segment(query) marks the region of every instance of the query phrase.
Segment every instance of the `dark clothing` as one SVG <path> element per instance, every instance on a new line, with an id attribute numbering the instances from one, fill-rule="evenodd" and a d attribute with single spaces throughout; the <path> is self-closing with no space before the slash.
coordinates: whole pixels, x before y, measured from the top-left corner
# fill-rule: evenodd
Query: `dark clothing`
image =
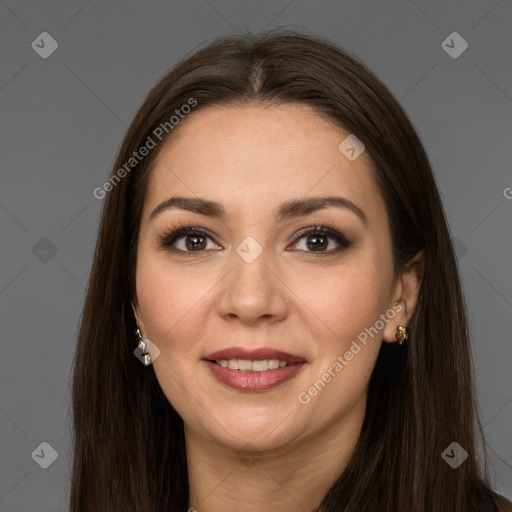
<path id="1" fill-rule="evenodd" d="M 478 504 L 474 510 L 474 512 L 501 512 L 497 505 L 499 499 L 499 495 L 493 492 L 488 492 L 488 491 L 481 494 L 479 497 L 477 502 Z"/>

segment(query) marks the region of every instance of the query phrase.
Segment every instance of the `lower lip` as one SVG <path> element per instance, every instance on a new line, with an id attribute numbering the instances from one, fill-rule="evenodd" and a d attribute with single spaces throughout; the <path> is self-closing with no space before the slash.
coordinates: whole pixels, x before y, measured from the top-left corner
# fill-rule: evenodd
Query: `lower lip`
<path id="1" fill-rule="evenodd" d="M 305 365 L 305 363 L 300 363 L 280 368 L 260 372 L 233 370 L 210 361 L 204 360 L 207 365 L 215 377 L 221 382 L 235 389 L 243 391 L 265 391 L 275 387 L 294 377 Z"/>

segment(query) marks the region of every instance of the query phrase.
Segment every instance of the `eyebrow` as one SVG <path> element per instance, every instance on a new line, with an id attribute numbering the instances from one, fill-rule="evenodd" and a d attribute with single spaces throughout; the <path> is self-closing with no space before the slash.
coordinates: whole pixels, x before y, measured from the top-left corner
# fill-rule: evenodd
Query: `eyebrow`
<path id="1" fill-rule="evenodd" d="M 365 225 L 368 225 L 368 219 L 363 210 L 351 201 L 345 198 L 336 196 L 327 196 L 325 197 L 315 197 L 289 201 L 282 203 L 273 216 L 276 223 L 288 218 L 303 216 L 324 209 L 331 207 L 336 207 L 348 209 L 354 213 L 362 220 Z M 151 213 L 149 217 L 150 220 L 163 211 L 173 208 L 180 208 L 195 213 L 219 219 L 225 221 L 228 216 L 225 209 L 222 204 L 208 199 L 196 197 L 191 197 L 175 196 L 164 201 L 155 208 Z"/>

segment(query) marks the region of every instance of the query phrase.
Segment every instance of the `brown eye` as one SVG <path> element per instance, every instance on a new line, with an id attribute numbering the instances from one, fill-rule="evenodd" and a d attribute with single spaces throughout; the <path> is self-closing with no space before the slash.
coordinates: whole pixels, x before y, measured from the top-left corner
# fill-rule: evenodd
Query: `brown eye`
<path id="1" fill-rule="evenodd" d="M 331 228 L 323 226 L 315 226 L 301 233 L 296 240 L 294 244 L 303 239 L 305 239 L 305 243 L 302 248 L 300 246 L 299 249 L 307 252 L 323 254 L 331 254 L 342 250 L 351 246 L 352 242 L 347 239 L 343 234 Z M 337 246 L 332 247 L 332 240 Z"/>
<path id="2" fill-rule="evenodd" d="M 223 249 L 213 239 L 211 235 L 201 228 L 192 226 L 186 226 L 164 235 L 160 240 L 160 246 L 161 248 L 170 250 L 176 254 L 198 256 L 208 250 L 216 250 Z M 349 240 L 341 233 L 329 227 L 315 225 L 302 232 L 295 240 L 294 245 L 297 245 L 300 240 L 305 239 L 305 245 L 302 247 L 298 247 L 300 251 L 313 254 L 316 256 L 329 255 L 350 247 L 354 243 Z M 210 240 L 210 246 L 207 245 Z"/>
<path id="3" fill-rule="evenodd" d="M 169 249 L 176 253 L 182 254 L 199 253 L 204 252 L 208 249 L 222 249 L 213 241 L 212 237 L 200 228 L 190 227 L 184 227 L 163 236 L 160 241 L 160 245 L 162 248 Z M 208 247 L 208 240 L 212 241 L 213 247 Z"/>

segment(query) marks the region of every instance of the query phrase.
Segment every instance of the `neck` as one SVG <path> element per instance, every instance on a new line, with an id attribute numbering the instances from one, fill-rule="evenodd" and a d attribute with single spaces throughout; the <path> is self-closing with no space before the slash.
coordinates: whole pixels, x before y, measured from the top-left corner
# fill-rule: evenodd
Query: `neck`
<path id="1" fill-rule="evenodd" d="M 355 448 L 361 430 L 364 413 L 364 402 L 361 407 L 351 411 L 351 418 L 346 417 L 309 436 L 260 453 L 254 445 L 251 451 L 221 445 L 201 432 L 192 431 L 185 423 L 185 431 L 190 498 L 189 508 L 198 512 L 236 511 L 253 512 L 269 512 L 277 510 L 281 512 L 294 512 L 298 511 L 317 512 L 323 498 L 344 469 Z"/>

